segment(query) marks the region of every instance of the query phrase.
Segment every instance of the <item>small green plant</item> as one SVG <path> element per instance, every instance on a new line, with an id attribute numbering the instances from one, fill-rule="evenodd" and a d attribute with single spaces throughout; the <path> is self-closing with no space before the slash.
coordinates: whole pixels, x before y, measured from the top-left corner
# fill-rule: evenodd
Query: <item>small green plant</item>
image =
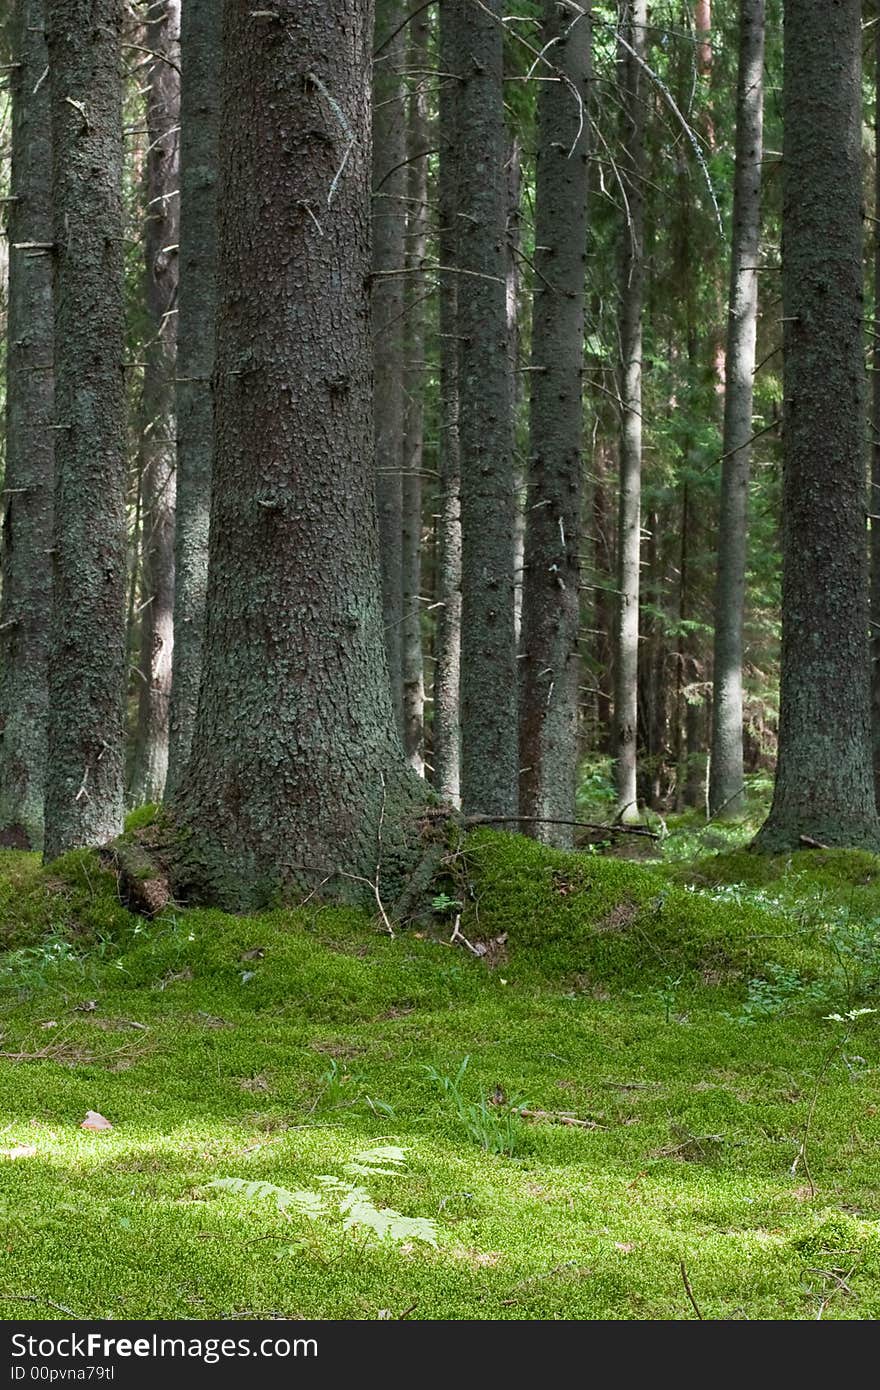
<path id="1" fill-rule="evenodd" d="M 274 1200 L 277 1210 L 288 1219 L 294 1214 L 313 1220 L 340 1221 L 343 1232 L 361 1229 L 382 1242 L 398 1243 L 420 1241 L 436 1249 L 438 1242 L 437 1225 L 429 1218 L 408 1217 L 393 1209 L 377 1207 L 365 1185 L 331 1175 L 321 1175 L 316 1178 L 318 1189 L 290 1189 L 263 1181 L 250 1181 L 238 1178 L 220 1178 L 205 1184 L 209 1188 L 230 1193 L 252 1203 Z M 379 1146 L 356 1154 L 351 1162 L 344 1165 L 344 1171 L 351 1177 L 361 1178 L 373 1175 L 400 1177 L 405 1163 L 405 1150 L 392 1146 Z"/>
<path id="2" fill-rule="evenodd" d="M 380 1113 L 390 1117 L 394 1117 L 394 1110 L 389 1104 L 370 1096 L 360 1089 L 361 1080 L 358 1075 L 343 1071 L 335 1058 L 331 1058 L 330 1063 L 319 1079 L 321 1088 L 311 1110 L 329 1110 L 354 1107 L 362 1103 L 375 1113 Z"/>
<path id="3" fill-rule="evenodd" d="M 773 964 L 768 970 L 768 977 L 751 979 L 748 984 L 747 998 L 735 1020 L 745 1026 L 754 1026 L 761 1020 L 786 1015 L 798 1006 L 807 1005 L 827 1007 L 830 1001 L 831 995 L 828 982 L 821 980 L 808 981 L 795 969 Z"/>
<path id="4" fill-rule="evenodd" d="M 467 1100 L 461 1088 L 471 1057 L 466 1055 L 454 1077 L 442 1074 L 430 1066 L 425 1068 L 428 1076 L 441 1090 L 450 1108 L 454 1111 L 471 1140 L 490 1153 L 512 1158 L 522 1148 L 525 1132 L 521 1114 L 527 1103 L 519 1098 L 509 1099 L 502 1097 L 490 1103 L 484 1096 L 477 1102 Z"/>
<path id="5" fill-rule="evenodd" d="M 671 1022 L 676 1005 L 678 988 L 682 984 L 683 976 L 674 977 L 666 974 L 663 984 L 654 992 L 664 1010 L 664 1020 L 667 1025 Z"/>
<path id="6" fill-rule="evenodd" d="M 440 913 L 447 913 L 454 910 L 459 911 L 462 909 L 463 905 L 461 901 L 448 896 L 445 892 L 441 892 L 432 899 L 431 906 L 434 911 Z"/>
<path id="7" fill-rule="evenodd" d="M 0 967 L 0 987 L 27 992 L 48 988 L 62 973 L 84 976 L 86 972 L 85 962 L 68 939 L 59 931 L 54 931 L 37 944 L 4 953 Z"/>

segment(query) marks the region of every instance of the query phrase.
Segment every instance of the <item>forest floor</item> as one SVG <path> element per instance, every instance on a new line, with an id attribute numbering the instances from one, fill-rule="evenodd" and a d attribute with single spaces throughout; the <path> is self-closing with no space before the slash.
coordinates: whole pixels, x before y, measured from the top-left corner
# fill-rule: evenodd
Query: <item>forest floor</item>
<path id="1" fill-rule="evenodd" d="M 167 910 L 153 923 L 129 915 L 93 854 L 70 855 L 46 874 L 32 855 L 0 855 L 0 1032 L 0 1318 L 79 1318 L 796 1319 L 880 1318 L 880 964 L 880 857 L 815 851 L 768 861 L 689 832 L 656 863 L 548 851 L 521 837 L 480 831 L 468 839 L 461 875 L 434 899 L 435 928 L 386 935 L 363 913 L 316 906 L 237 919 L 206 911 Z M 461 910 L 461 932 L 480 952 L 447 943 Z M 82 1129 L 87 1111 L 107 1118 L 112 1129 Z"/>

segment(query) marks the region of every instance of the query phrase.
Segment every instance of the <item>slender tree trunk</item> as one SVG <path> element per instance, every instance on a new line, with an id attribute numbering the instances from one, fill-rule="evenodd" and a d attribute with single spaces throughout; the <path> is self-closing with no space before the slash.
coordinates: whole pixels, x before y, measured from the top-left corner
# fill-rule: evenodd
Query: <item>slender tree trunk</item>
<path id="1" fill-rule="evenodd" d="M 763 100 L 764 0 L 741 0 L 735 175 L 727 348 L 717 585 L 715 603 L 713 722 L 708 810 L 712 816 L 737 817 L 744 810 L 742 677 L 748 497 L 758 299 L 758 265 L 761 221 L 761 175 L 763 148 Z"/>
<path id="2" fill-rule="evenodd" d="M 592 647 L 596 669 L 596 715 L 598 730 L 598 752 L 607 753 L 611 750 L 613 725 L 613 669 L 614 665 L 613 636 L 615 627 L 617 570 L 615 547 L 616 521 L 612 489 L 617 460 L 615 443 L 609 433 L 605 435 L 600 419 L 599 434 L 593 454 L 595 476 L 592 507 L 594 540 L 593 545 L 597 582 L 592 610 L 594 631 Z"/>
<path id="3" fill-rule="evenodd" d="M 576 792 L 580 606 L 580 561 L 583 458 L 583 375 L 588 165 L 587 120 L 590 55 L 590 21 L 586 15 L 576 21 L 553 0 L 545 0 L 541 47 L 552 44 L 552 62 L 566 80 L 539 84 L 535 233 L 535 273 L 532 326 L 529 484 L 526 523 L 522 653 L 523 680 L 520 717 L 520 804 L 523 815 L 572 820 Z M 534 828 L 535 837 L 563 847 L 572 844 L 571 827 L 539 823 Z"/>
<path id="4" fill-rule="evenodd" d="M 181 63 L 182 71 L 180 157 L 180 287 L 177 335 L 176 425 L 177 429 L 174 625 L 173 665 L 166 797 L 174 794 L 188 760 L 196 713 L 201 668 L 208 555 L 213 429 L 212 377 L 214 362 L 217 221 L 216 192 L 219 139 L 219 98 L 222 7 L 217 0 L 184 0 L 181 16 Z"/>
<path id="5" fill-rule="evenodd" d="M 652 808 L 659 809 L 662 800 L 667 737 L 667 671 L 665 626 L 662 612 L 665 596 L 663 553 L 663 537 L 665 528 L 659 511 L 655 510 L 649 517 L 648 591 L 654 612 L 647 627 L 646 658 L 647 673 L 646 690 L 646 800 Z"/>
<path id="6" fill-rule="evenodd" d="M 203 680 L 190 762 L 171 812 L 178 829 L 172 879 L 180 896 L 245 911 L 331 882 L 340 896 L 374 899 L 410 870 L 418 837 L 405 838 L 406 820 L 424 800 L 424 785 L 406 766 L 393 717 L 385 662 L 372 463 L 370 279 L 370 69 L 372 7 L 367 0 L 276 0 L 270 13 L 253 12 L 251 4 L 226 4 L 224 28 L 223 149 L 221 158 L 214 480 Z"/>
<path id="7" fill-rule="evenodd" d="M 873 790 L 868 652 L 868 580 L 865 523 L 861 116 L 861 6 L 858 0 L 843 0 L 834 6 L 834 25 L 815 0 L 785 0 L 783 282 L 785 420 L 783 506 L 783 620 L 778 768 L 772 808 L 756 844 L 768 852 L 798 848 L 802 835 L 828 845 L 880 848 L 880 830 Z"/>
<path id="8" fill-rule="evenodd" d="M 467 813 L 516 816 L 518 808 L 517 671 L 514 625 L 513 533 L 515 475 L 513 453 L 506 308 L 505 206 L 502 7 L 499 0 L 463 0 L 461 44 L 459 49 L 458 192 L 458 301 L 462 554 L 462 636 L 461 659 L 462 805 Z"/>
<path id="9" fill-rule="evenodd" d="M 122 829 L 123 807 L 126 579 L 124 329 L 123 280 L 121 57 L 122 0 L 48 0 L 46 9 L 53 150 L 52 161 L 55 257 L 56 433 L 55 453 L 54 612 L 50 667 L 45 852 L 47 861 L 74 847 L 103 843 Z"/>
<path id="10" fill-rule="evenodd" d="M 2 518 L 2 600 L 0 618 L 0 846 L 28 849 L 42 849 L 44 809 L 43 804 L 48 706 L 48 665 L 52 601 L 51 568 L 53 477 L 53 356 L 51 154 L 49 90 L 44 76 L 47 65 L 43 0 L 20 0 L 12 16 L 12 167 L 7 228 L 10 258 L 6 362 L 6 450 Z"/>
<path id="11" fill-rule="evenodd" d="M 422 490 L 425 379 L 426 277 L 421 271 L 427 257 L 429 226 L 427 150 L 429 146 L 428 100 L 429 23 L 424 13 L 410 22 L 409 65 L 414 74 L 408 99 L 407 266 L 411 272 L 406 281 L 406 355 L 407 359 L 404 446 L 402 564 L 403 604 L 402 645 L 404 745 L 408 762 L 418 774 L 424 776 L 424 665 L 421 624 Z"/>
<path id="12" fill-rule="evenodd" d="M 406 49 L 405 29 L 401 27 L 406 11 L 404 0 L 376 0 L 373 138 L 373 227 L 374 423 L 377 507 L 379 527 L 384 629 L 393 704 L 399 728 L 403 731 L 402 656 L 402 628 L 403 624 L 402 529 L 404 447 L 404 415 L 405 213 L 407 191 L 406 98 L 402 74 Z"/>
<path id="13" fill-rule="evenodd" d="M 146 23 L 145 45 L 158 55 L 151 64 L 146 98 L 148 146 L 146 171 L 145 298 L 149 328 L 143 380 L 141 456 L 143 483 L 143 601 L 141 635 L 139 704 L 131 794 L 133 804 L 162 801 L 168 765 L 175 573 L 176 425 L 174 414 L 179 240 L 180 0 L 164 0 L 159 17 Z"/>
<path id="14" fill-rule="evenodd" d="M 622 363 L 619 520 L 618 525 L 618 605 L 615 662 L 615 739 L 617 815 L 625 823 L 637 821 L 637 726 L 642 440 L 642 334 L 644 231 L 644 196 L 643 192 L 645 132 L 642 67 L 626 48 L 620 59 L 623 85 L 628 214 L 623 234 L 620 328 Z M 647 0 L 627 0 L 624 33 L 630 49 L 644 60 L 646 40 Z"/>
<path id="15" fill-rule="evenodd" d="M 712 9 L 711 0 L 696 0 L 694 21 L 697 35 L 697 68 L 701 76 L 707 76 L 711 74 L 713 58 L 711 38 L 712 22 Z"/>
<path id="16" fill-rule="evenodd" d="M 461 554 L 458 357 L 458 276 L 450 270 L 440 272 L 439 295 L 440 364 L 440 434 L 439 443 L 440 487 L 437 527 L 437 585 L 438 619 L 433 691 L 433 745 L 434 783 L 442 799 L 456 806 L 460 803 L 460 732 Z M 441 266 L 453 268 L 457 265 L 458 247 L 457 130 L 459 52 L 462 0 L 442 0 L 439 17 L 439 160 L 438 183 L 439 213 L 438 247 Z"/>

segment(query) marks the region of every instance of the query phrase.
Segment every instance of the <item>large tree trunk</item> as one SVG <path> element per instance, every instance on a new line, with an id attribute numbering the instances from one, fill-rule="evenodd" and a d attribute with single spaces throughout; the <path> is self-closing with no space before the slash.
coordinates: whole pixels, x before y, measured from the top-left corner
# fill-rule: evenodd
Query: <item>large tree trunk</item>
<path id="1" fill-rule="evenodd" d="M 373 126 L 373 227 L 374 423 L 377 510 L 379 527 L 384 629 L 393 705 L 399 729 L 403 732 L 402 659 L 403 594 L 402 571 L 402 508 L 404 449 L 405 200 L 407 195 L 406 102 L 402 73 L 406 50 L 403 0 L 376 0 Z"/>
<path id="2" fill-rule="evenodd" d="M 20 0 L 12 17 L 12 141 L 11 196 L 7 226 L 10 257 L 6 366 L 6 450 L 2 518 L 2 601 L 0 619 L 0 845 L 25 849 L 42 849 L 44 808 L 43 804 L 48 706 L 48 663 L 52 600 L 51 567 L 53 478 L 53 356 L 51 154 L 49 89 L 44 77 L 47 64 L 43 0 Z"/>
<path id="3" fill-rule="evenodd" d="M 424 785 L 406 766 L 393 718 L 384 649 L 372 461 L 370 279 L 370 67 L 372 6 L 365 0 L 276 0 L 270 13 L 238 0 L 225 6 L 223 116 L 224 144 L 221 162 L 214 479 L 203 679 L 191 759 L 171 813 L 178 830 L 172 880 L 181 897 L 245 911 L 331 881 L 338 894 L 370 898 L 377 876 L 383 886 L 409 867 L 417 846 L 405 836 L 406 819 L 424 799 Z"/>
<path id="4" fill-rule="evenodd" d="M 638 821 L 637 788 L 637 732 L 642 436 L 642 319 L 644 268 L 644 161 L 645 157 L 644 72 L 635 55 L 644 60 L 646 40 L 647 0 L 627 0 L 624 35 L 629 48 L 622 48 L 620 63 L 623 83 L 625 167 L 628 209 L 623 234 L 620 324 L 622 368 L 621 393 L 620 480 L 618 526 L 618 601 L 615 661 L 615 741 L 617 816 L 623 823 Z"/>
<path id="5" fill-rule="evenodd" d="M 873 764 L 876 802 L 880 808 L 880 22 L 875 21 L 875 147 L 874 296 L 873 343 L 871 485 L 869 496 L 871 552 L 871 665 Z"/>
<path id="6" fill-rule="evenodd" d="M 590 22 L 587 15 L 575 20 L 553 0 L 545 0 L 541 44 L 564 79 L 539 85 L 535 229 L 535 272 L 532 327 L 529 484 L 526 517 L 520 728 L 520 806 L 524 816 L 573 820 L 576 788 L 579 666 L 581 509 L 582 495 L 584 306 L 587 223 L 588 148 L 586 119 L 590 57 Z M 571 845 L 572 828 L 548 823 L 534 826 L 535 837 L 553 845 Z"/>
<path id="7" fill-rule="evenodd" d="M 713 723 L 708 807 L 711 816 L 736 817 L 744 810 L 742 676 L 748 497 L 758 299 L 758 263 L 760 242 L 763 105 L 764 0 L 741 0 L 735 172 L 726 373 L 717 584 L 715 609 Z"/>
<path id="8" fill-rule="evenodd" d="M 411 21 L 408 63 L 413 75 L 409 96 L 407 130 L 408 153 L 406 262 L 409 272 L 406 285 L 406 354 L 402 553 L 402 658 L 404 747 L 409 765 L 424 776 L 424 667 L 421 620 L 422 492 L 424 437 L 426 304 L 426 277 L 423 270 L 427 254 L 429 227 L 428 186 L 428 79 L 430 26 L 425 13 Z"/>
<path id="9" fill-rule="evenodd" d="M 433 692 L 433 720 L 432 729 L 434 784 L 442 799 L 458 806 L 460 799 L 460 732 L 461 548 L 458 359 L 458 276 L 454 273 L 458 252 L 457 130 L 459 45 L 461 22 L 461 0 L 444 0 L 439 9 L 439 146 L 438 190 L 439 212 L 438 247 L 441 267 L 438 312 L 440 336 L 440 410 L 439 453 L 440 489 L 437 526 L 437 589 L 438 617 Z"/>
<path id="10" fill-rule="evenodd" d="M 804 836 L 829 845 L 880 848 L 880 828 L 873 793 L 868 655 L 868 582 L 865 522 L 861 117 L 860 0 L 842 0 L 834 6 L 834 25 L 815 0 L 785 0 L 783 281 L 785 419 L 783 509 L 783 622 L 778 770 L 772 808 L 756 844 L 770 852 L 797 848 Z"/>
<path id="11" fill-rule="evenodd" d="M 74 847 L 103 843 L 121 830 L 123 816 L 126 538 L 125 511 L 125 436 L 122 170 L 121 56 L 122 0 L 48 0 L 46 11 L 52 120 L 55 265 L 56 436 L 55 449 L 54 610 L 50 671 L 45 847 L 47 861 Z"/>
<path id="12" fill-rule="evenodd" d="M 180 0 L 163 0 L 162 14 L 145 25 L 145 42 L 153 54 L 146 95 L 147 136 L 144 294 L 149 337 L 145 352 L 140 457 L 143 483 L 142 540 L 142 607 L 138 720 L 130 799 L 133 804 L 162 801 L 168 767 L 170 704 L 173 644 L 176 459 L 175 384 L 179 234 Z"/>
<path id="13" fill-rule="evenodd" d="M 216 194 L 219 135 L 219 101 L 222 7 L 217 0 L 184 0 L 181 17 L 181 59 L 182 73 L 180 155 L 180 286 L 177 335 L 176 425 L 177 429 L 174 642 L 166 796 L 174 795 L 188 760 L 196 713 L 201 668 L 208 553 L 213 428 L 212 377 L 214 362 L 217 221 Z"/>
<path id="14" fill-rule="evenodd" d="M 464 4 L 458 67 L 458 239 L 459 429 L 461 458 L 462 587 L 461 664 L 462 806 L 469 813 L 516 816 L 518 810 L 517 671 L 514 625 L 513 533 L 515 476 L 513 450 L 506 300 L 505 204 L 502 7 L 499 0 L 456 0 Z"/>

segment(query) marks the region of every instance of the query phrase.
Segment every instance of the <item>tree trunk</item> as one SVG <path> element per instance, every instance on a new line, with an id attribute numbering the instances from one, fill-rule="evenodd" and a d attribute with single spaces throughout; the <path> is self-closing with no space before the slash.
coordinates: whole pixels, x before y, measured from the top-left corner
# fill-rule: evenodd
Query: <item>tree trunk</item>
<path id="1" fill-rule="evenodd" d="M 182 71 L 180 157 L 180 286 L 177 340 L 176 424 L 177 428 L 174 642 L 166 796 L 172 796 L 186 768 L 195 720 L 201 667 L 208 555 L 213 427 L 212 377 L 214 361 L 217 220 L 216 191 L 219 144 L 219 99 L 222 7 L 216 0 L 184 0 L 181 17 L 181 61 Z"/>
<path id="2" fill-rule="evenodd" d="M 43 78 L 47 65 L 43 0 L 20 0 L 13 14 L 12 47 L 12 168 L 7 232 L 10 255 L 6 364 L 6 449 L 2 520 L 2 599 L 0 621 L 0 846 L 34 850 L 43 847 L 43 804 L 48 706 L 48 666 L 52 596 L 51 571 L 53 467 L 53 358 L 51 152 L 49 89 Z"/>
<path id="3" fill-rule="evenodd" d="M 639 820 L 637 800 L 637 710 L 639 619 L 642 429 L 642 332 L 644 232 L 644 73 L 638 61 L 627 49 L 622 49 L 620 64 L 622 73 L 628 210 L 623 236 L 620 325 L 622 363 L 619 514 L 618 527 L 618 604 L 615 663 L 615 740 L 617 816 L 624 824 Z M 643 60 L 646 42 L 647 0 L 627 0 L 624 34 L 629 47 Z"/>
<path id="4" fill-rule="evenodd" d="M 733 227 L 727 343 L 717 585 L 715 607 L 713 723 L 709 791 L 709 815 L 734 818 L 744 811 L 742 676 L 748 498 L 758 300 L 758 263 L 760 243 L 763 105 L 764 0 L 741 0 Z"/>
<path id="5" fill-rule="evenodd" d="M 785 0 L 783 278 L 785 422 L 782 544 L 783 556 L 783 621 L 778 768 L 772 808 L 756 844 L 764 851 L 797 849 L 803 835 L 830 845 L 880 849 L 880 827 L 873 792 L 868 654 L 868 582 L 865 522 L 861 120 L 860 0 L 842 0 L 834 6 L 834 26 L 816 0 Z"/>
<path id="6" fill-rule="evenodd" d="M 130 799 L 133 804 L 162 801 L 168 765 L 173 639 L 176 478 L 175 463 L 176 426 L 174 410 L 179 240 L 180 0 L 164 0 L 161 15 L 146 24 L 144 45 L 158 55 L 151 64 L 146 97 L 147 154 L 144 293 L 149 337 L 145 352 L 140 457 L 143 477 L 142 608 L 138 722 Z"/>
<path id="7" fill-rule="evenodd" d="M 254 12 L 250 3 L 226 4 L 224 29 L 223 150 L 221 159 L 214 482 L 203 677 L 191 759 L 171 812 L 178 829 L 171 872 L 179 896 L 231 910 L 249 910 L 332 883 L 339 895 L 373 900 L 411 867 L 418 837 L 406 838 L 406 822 L 424 800 L 424 786 L 406 766 L 393 718 L 384 650 L 372 459 L 370 279 L 370 102 L 371 6 L 367 0 L 275 0 L 272 12 Z"/>
<path id="8" fill-rule="evenodd" d="M 520 368 L 522 327 L 521 318 L 522 279 L 520 264 L 522 233 L 522 151 L 518 136 L 508 138 L 505 162 L 506 175 L 506 292 L 510 383 L 512 444 L 514 452 L 514 504 L 513 537 L 514 611 L 514 642 L 518 652 L 520 646 L 524 584 L 527 473 L 527 461 L 517 447 L 524 378 Z"/>
<path id="9" fill-rule="evenodd" d="M 403 586 L 402 581 L 402 508 L 404 452 L 404 419 L 405 213 L 407 191 L 406 102 L 402 72 L 406 52 L 403 0 L 376 0 L 373 129 L 373 225 L 374 427 L 376 474 L 376 500 L 379 528 L 384 630 L 393 705 L 399 729 L 403 732 L 402 665 Z"/>
<path id="10" fill-rule="evenodd" d="M 441 798 L 455 806 L 460 804 L 460 733 L 461 551 L 458 358 L 458 276 L 449 268 L 440 272 L 439 289 L 440 370 L 439 495 L 437 529 L 437 589 L 438 617 L 433 692 L 433 738 L 434 784 Z M 457 128 L 459 51 L 462 0 L 443 0 L 439 16 L 439 158 L 438 181 L 439 217 L 438 243 L 440 266 L 453 268 L 457 265 L 458 247 Z"/>
<path id="11" fill-rule="evenodd" d="M 869 495 L 871 575 L 871 679 L 872 701 L 873 768 L 876 802 L 880 808 L 880 22 L 875 22 L 875 170 L 874 273 L 874 332 L 873 341 L 871 485 Z"/>
<path id="12" fill-rule="evenodd" d="M 517 671 L 514 624 L 513 536 L 515 475 L 513 453 L 506 303 L 505 200 L 502 5 L 496 0 L 479 5 L 470 0 L 464 4 L 459 52 L 458 189 L 458 301 L 462 556 L 461 688 L 462 804 L 467 814 L 516 815 L 518 810 Z"/>
<path id="13" fill-rule="evenodd" d="M 596 582 L 592 610 L 594 639 L 590 646 L 595 667 L 596 695 L 597 752 L 604 753 L 611 752 L 613 729 L 613 635 L 615 627 L 617 570 L 615 550 L 616 517 L 612 492 L 616 463 L 616 439 L 605 433 L 601 414 L 593 454 L 594 484 L 592 503 L 593 551 Z"/>
<path id="14" fill-rule="evenodd" d="M 406 265 L 411 272 L 406 279 L 406 354 L 407 358 L 404 445 L 402 563 L 403 614 L 402 635 L 403 706 L 404 747 L 409 764 L 419 775 L 424 776 L 424 665 L 421 622 L 422 482 L 424 437 L 426 278 L 422 270 L 427 256 L 429 225 L 428 190 L 428 78 L 430 25 L 424 13 L 410 22 L 409 65 L 414 74 L 408 100 L 407 231 Z"/>
<path id="15" fill-rule="evenodd" d="M 104 843 L 122 829 L 123 810 L 126 579 L 124 329 L 123 277 L 121 55 L 122 0 L 48 0 L 46 9 L 53 150 L 53 194 L 55 257 L 56 435 L 55 449 L 54 612 L 50 667 L 45 856 L 48 861 L 71 848 Z"/>
<path id="16" fill-rule="evenodd" d="M 575 20 L 553 0 L 545 0 L 541 47 L 553 44 L 549 58 L 564 80 L 539 84 L 535 228 L 535 270 L 532 325 L 529 486 L 526 519 L 520 730 L 520 804 L 523 815 L 573 820 L 576 789 L 580 606 L 580 561 L 583 457 L 583 377 L 588 165 L 587 120 L 590 55 L 590 20 L 585 16 Z M 572 844 L 572 827 L 539 823 L 532 829 L 537 839 L 563 847 Z"/>

